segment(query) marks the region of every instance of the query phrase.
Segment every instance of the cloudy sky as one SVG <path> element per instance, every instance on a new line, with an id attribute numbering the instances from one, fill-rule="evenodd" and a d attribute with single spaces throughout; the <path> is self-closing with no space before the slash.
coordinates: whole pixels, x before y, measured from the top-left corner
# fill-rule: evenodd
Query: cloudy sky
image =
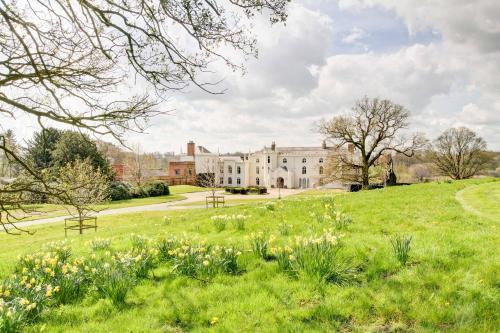
<path id="1" fill-rule="evenodd" d="M 388 98 L 407 107 L 412 115 L 411 130 L 425 132 L 429 138 L 434 138 L 446 128 L 465 125 L 475 130 L 487 140 L 490 149 L 500 150 L 500 0 L 302 0 L 291 3 L 287 25 L 270 27 L 264 18 L 256 23 L 255 32 L 259 41 L 259 58 L 247 61 L 247 74 L 219 72 L 226 94 L 215 96 L 191 89 L 181 94 L 172 96 L 166 108 L 175 110 L 172 114 L 155 119 L 146 134 L 128 136 L 131 142 L 140 142 L 145 151 L 179 151 L 189 139 L 214 151 L 245 151 L 257 149 L 274 141 L 279 145 L 319 145 L 322 139 L 315 131 L 315 122 L 348 111 L 356 99 L 364 96 Z M 26 125 L 22 130 L 27 134 L 31 129 Z"/>

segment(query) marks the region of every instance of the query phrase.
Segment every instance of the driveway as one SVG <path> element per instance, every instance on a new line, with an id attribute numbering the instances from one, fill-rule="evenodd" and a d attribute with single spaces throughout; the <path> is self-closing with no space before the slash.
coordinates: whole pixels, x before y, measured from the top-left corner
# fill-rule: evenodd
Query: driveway
<path id="1" fill-rule="evenodd" d="M 183 210 L 204 207 L 206 206 L 183 206 L 182 204 L 205 201 L 206 196 L 211 194 L 212 192 L 208 191 L 206 192 L 202 192 L 186 193 L 182 195 L 187 198 L 180 201 L 175 201 L 164 203 L 111 209 L 107 209 L 96 213 L 95 216 L 105 216 L 131 213 L 157 211 Z M 279 189 L 268 189 L 269 194 L 261 195 L 251 195 L 229 194 L 222 191 L 216 192 L 216 195 L 224 195 L 226 199 L 235 200 L 270 199 L 276 199 L 281 195 L 282 198 L 305 191 L 302 189 L 282 189 L 280 194 L 278 190 Z M 57 217 L 19 222 L 15 225 L 20 228 L 37 225 L 60 222 L 70 216 L 61 216 Z M 12 227 L 7 224 L 7 228 Z M 227 205 L 231 205 L 229 202 Z"/>

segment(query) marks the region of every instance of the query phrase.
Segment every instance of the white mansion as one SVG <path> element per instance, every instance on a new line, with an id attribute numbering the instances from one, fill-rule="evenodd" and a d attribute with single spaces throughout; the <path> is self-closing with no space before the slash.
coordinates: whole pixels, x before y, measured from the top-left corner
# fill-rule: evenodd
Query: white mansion
<path id="1" fill-rule="evenodd" d="M 202 146 L 196 146 L 191 140 L 188 144 L 187 154 L 180 156 L 180 161 L 194 162 L 196 174 L 212 174 L 220 186 L 236 187 L 259 186 L 289 188 L 313 188 L 320 185 L 320 180 L 324 171 L 327 155 L 332 152 L 332 148 L 323 143 L 321 147 L 279 147 L 273 142 L 270 147 L 265 147 L 261 150 L 252 153 L 237 155 L 220 155 L 209 151 Z M 353 153 L 351 148 L 348 153 Z"/>

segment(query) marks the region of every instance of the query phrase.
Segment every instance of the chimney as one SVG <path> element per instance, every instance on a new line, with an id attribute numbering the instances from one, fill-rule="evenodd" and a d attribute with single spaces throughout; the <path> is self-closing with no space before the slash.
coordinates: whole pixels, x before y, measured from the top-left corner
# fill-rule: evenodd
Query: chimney
<path id="1" fill-rule="evenodd" d="M 327 149 L 326 141 L 324 139 L 322 142 L 322 149 Z"/>
<path id="2" fill-rule="evenodd" d="M 193 141 L 189 141 L 187 144 L 187 155 L 189 156 L 193 156 L 194 158 L 195 152 L 195 143 Z"/>
<path id="3" fill-rule="evenodd" d="M 275 141 L 273 141 L 271 145 L 271 150 L 274 151 L 275 151 L 276 147 Z"/>
<path id="4" fill-rule="evenodd" d="M 350 143 L 348 145 L 348 152 L 352 154 L 353 153 L 354 153 L 355 148 L 354 144 Z"/>

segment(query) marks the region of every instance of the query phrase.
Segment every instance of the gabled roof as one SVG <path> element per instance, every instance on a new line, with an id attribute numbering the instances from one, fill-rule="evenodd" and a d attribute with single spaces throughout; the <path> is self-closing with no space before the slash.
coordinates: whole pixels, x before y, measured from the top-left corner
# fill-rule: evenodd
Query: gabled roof
<path id="1" fill-rule="evenodd" d="M 210 151 L 203 146 L 197 146 L 197 149 L 198 153 L 211 153 Z"/>

